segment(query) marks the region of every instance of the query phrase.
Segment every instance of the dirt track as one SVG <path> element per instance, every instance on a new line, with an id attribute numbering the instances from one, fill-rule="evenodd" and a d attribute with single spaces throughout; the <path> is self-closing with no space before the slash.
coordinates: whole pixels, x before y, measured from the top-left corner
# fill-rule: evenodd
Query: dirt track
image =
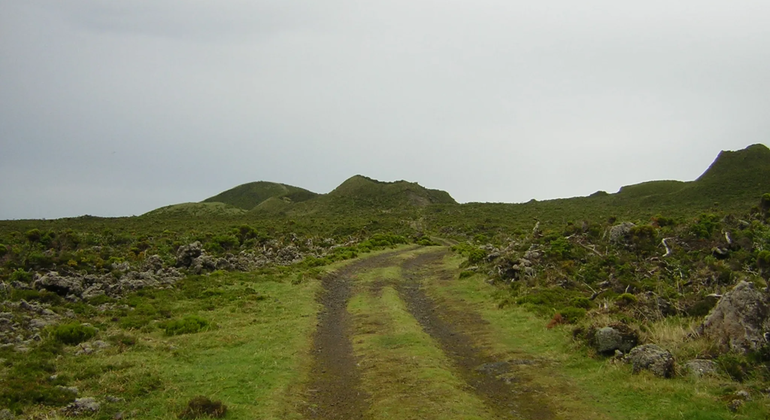
<path id="1" fill-rule="evenodd" d="M 518 366 L 533 364 L 532 360 L 496 357 L 477 345 L 476 334 L 483 330 L 486 323 L 478 314 L 465 308 L 459 310 L 433 301 L 422 286 L 427 277 L 436 276 L 449 282 L 454 278 L 452 273 L 441 271 L 440 263 L 448 251 L 444 248 L 437 248 L 404 261 L 398 257 L 409 250 L 383 254 L 358 261 L 323 279 L 324 290 L 318 301 L 323 305 L 313 343 L 313 363 L 305 395 L 306 404 L 302 414 L 309 419 L 366 419 L 370 406 L 369 397 L 361 388 L 361 376 L 351 341 L 351 319 L 346 306 L 352 295 L 357 274 L 370 270 L 401 264 L 403 278 L 394 285 L 410 313 L 433 339 L 452 363 L 454 371 L 467 385 L 467 391 L 479 396 L 492 414 L 490 418 L 505 419 L 523 418 L 545 420 L 554 418 L 552 411 L 544 401 L 537 397 L 537 392 L 529 387 L 526 375 L 519 371 Z M 375 282 L 370 290 L 376 294 L 382 289 L 383 283 Z"/>
<path id="2" fill-rule="evenodd" d="M 486 323 L 477 313 L 468 311 L 459 312 L 448 307 L 436 304 L 425 292 L 422 286 L 423 277 L 437 274 L 436 267 L 447 252 L 430 252 L 407 261 L 402 265 L 406 282 L 398 290 L 408 309 L 421 325 L 424 331 L 440 344 L 443 351 L 453 362 L 457 371 L 473 391 L 483 399 L 489 408 L 502 418 L 550 419 L 554 417 L 547 405 L 532 395 L 524 377 L 516 372 L 516 366 L 535 363 L 529 359 L 499 360 L 488 354 L 476 345 L 472 334 L 482 328 Z M 437 273 L 444 276 L 443 280 L 450 280 L 449 273 Z"/>
<path id="3" fill-rule="evenodd" d="M 318 317 L 318 327 L 314 337 L 313 350 L 314 362 L 311 371 L 311 380 L 307 390 L 307 404 L 303 413 L 306 418 L 319 419 L 363 419 L 368 407 L 367 396 L 360 388 L 360 373 L 356 366 L 356 362 L 350 338 L 350 321 L 346 306 L 350 297 L 355 274 L 367 270 L 388 265 L 393 253 L 364 259 L 347 266 L 322 280 L 324 291 L 319 300 L 324 306 Z"/>

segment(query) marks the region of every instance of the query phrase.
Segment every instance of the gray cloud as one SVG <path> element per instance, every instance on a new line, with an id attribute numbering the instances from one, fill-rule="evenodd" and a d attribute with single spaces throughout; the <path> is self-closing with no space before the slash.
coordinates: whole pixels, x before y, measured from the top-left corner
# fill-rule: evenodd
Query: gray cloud
<path id="1" fill-rule="evenodd" d="M 597 190 L 615 191 L 622 185 L 654 179 L 695 179 L 721 150 L 768 142 L 770 99 L 770 4 L 758 1 L 650 1 L 632 5 L 603 0 L 535 2 L 485 1 L 294 2 L 171 0 L 136 1 L 10 0 L 0 5 L 0 196 L 0 218 L 138 214 L 173 202 L 196 201 L 243 182 L 271 179 L 325 193 L 356 172 L 384 180 L 406 179 L 447 190 L 460 201 L 522 201 L 590 194 Z"/>

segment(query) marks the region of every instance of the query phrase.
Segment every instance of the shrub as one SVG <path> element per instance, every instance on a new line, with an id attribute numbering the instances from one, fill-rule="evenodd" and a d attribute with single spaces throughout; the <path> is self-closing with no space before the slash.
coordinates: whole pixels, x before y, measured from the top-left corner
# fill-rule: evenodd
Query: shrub
<path id="1" fill-rule="evenodd" d="M 467 278 L 472 276 L 476 273 L 474 271 L 470 270 L 464 270 L 460 272 L 459 277 L 461 279 Z"/>
<path id="2" fill-rule="evenodd" d="M 711 237 L 713 233 L 719 226 L 719 217 L 714 214 L 702 214 L 697 221 L 695 225 L 692 226 L 692 233 L 699 238 L 707 239 Z"/>
<path id="3" fill-rule="evenodd" d="M 61 324 L 51 328 L 50 331 L 50 337 L 54 340 L 63 343 L 63 344 L 74 345 L 84 342 L 92 338 L 96 335 L 97 331 L 94 327 L 77 323 Z"/>
<path id="4" fill-rule="evenodd" d="M 567 307 L 560 310 L 559 312 L 561 315 L 564 322 L 569 323 L 575 323 L 586 316 L 587 311 L 583 308 L 571 307 Z"/>
<path id="5" fill-rule="evenodd" d="M 38 229 L 31 229 L 25 233 L 25 236 L 29 242 L 37 242 L 41 240 L 42 234 L 40 230 Z"/>
<path id="6" fill-rule="evenodd" d="M 9 251 L 9 248 L 5 245 L 1 243 L 0 244 L 0 257 L 2 257 L 6 255 Z"/>
<path id="7" fill-rule="evenodd" d="M 206 417 L 219 418 L 224 417 L 227 411 L 227 407 L 220 401 L 214 401 L 204 396 L 196 396 L 189 401 L 186 408 L 179 414 L 179 418 L 184 419 L 196 419 L 202 417 Z"/>
<path id="8" fill-rule="evenodd" d="M 17 281 L 23 283 L 28 283 L 30 282 L 32 278 L 32 274 L 20 268 L 12 272 L 9 278 L 12 281 Z"/>
<path id="9" fill-rule="evenodd" d="M 164 327 L 165 334 L 170 336 L 183 334 L 196 333 L 208 327 L 209 323 L 207 320 L 195 315 L 191 315 L 179 320 L 168 321 Z"/>
<path id="10" fill-rule="evenodd" d="M 624 306 L 636 303 L 638 300 L 636 296 L 630 293 L 624 293 L 618 296 L 617 296 L 616 300 L 619 305 Z"/>
<path id="11" fill-rule="evenodd" d="M 770 251 L 766 250 L 758 252 L 757 259 L 757 266 L 760 270 L 766 279 L 770 274 Z"/>
<path id="12" fill-rule="evenodd" d="M 575 297 L 577 298 L 573 298 L 570 302 L 570 305 L 577 308 L 589 309 L 591 307 L 592 303 L 588 298 L 582 297 Z"/>

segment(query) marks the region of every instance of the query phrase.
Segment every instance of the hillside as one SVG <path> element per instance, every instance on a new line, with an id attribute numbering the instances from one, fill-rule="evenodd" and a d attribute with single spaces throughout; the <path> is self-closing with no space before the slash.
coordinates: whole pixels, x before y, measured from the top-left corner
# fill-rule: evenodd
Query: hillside
<path id="1" fill-rule="evenodd" d="M 186 217 L 190 216 L 195 217 L 210 217 L 233 216 L 243 215 L 247 212 L 241 208 L 219 202 L 204 202 L 202 203 L 183 203 L 161 207 L 144 214 L 143 217 Z"/>
<path id="2" fill-rule="evenodd" d="M 291 215 L 327 214 L 348 214 L 362 212 L 395 212 L 400 213 L 413 211 L 435 204 L 442 204 L 457 205 L 456 201 L 445 191 L 430 189 L 424 187 L 416 183 L 404 181 L 386 182 L 379 181 L 360 175 L 356 175 L 345 181 L 329 193 L 298 203 L 283 203 L 276 200 L 268 200 L 254 209 L 251 213 L 279 213 Z"/>
<path id="3" fill-rule="evenodd" d="M 284 184 L 262 181 L 258 181 L 240 185 L 209 198 L 202 201 L 206 203 L 218 202 L 223 203 L 246 210 L 250 210 L 257 206 L 261 203 L 271 198 L 278 198 L 290 202 L 303 202 L 319 195 L 305 189 Z"/>

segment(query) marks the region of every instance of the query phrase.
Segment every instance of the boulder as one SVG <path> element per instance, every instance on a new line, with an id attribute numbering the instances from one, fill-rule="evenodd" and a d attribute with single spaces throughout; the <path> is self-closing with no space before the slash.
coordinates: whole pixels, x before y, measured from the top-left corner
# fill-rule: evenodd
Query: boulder
<path id="1" fill-rule="evenodd" d="M 614 243 L 619 244 L 626 242 L 632 228 L 636 226 L 634 223 L 628 222 L 624 222 L 614 226 L 610 230 L 609 235 L 610 241 Z"/>
<path id="2" fill-rule="evenodd" d="M 62 296 L 72 295 L 79 296 L 83 291 L 83 282 L 81 278 L 75 277 L 60 276 L 57 272 L 50 272 L 36 279 L 33 283 L 33 287 L 37 289 L 44 289 L 58 294 Z"/>
<path id="3" fill-rule="evenodd" d="M 699 332 L 715 341 L 722 351 L 735 351 L 741 353 L 746 353 L 759 350 L 767 344 L 766 334 L 770 331 L 770 307 L 763 293 L 755 288 L 753 283 L 742 281 L 723 296 L 699 328 Z"/>
<path id="4" fill-rule="evenodd" d="M 654 344 L 648 344 L 633 348 L 624 360 L 632 365 L 634 374 L 644 370 L 649 370 L 655 375 L 664 378 L 669 378 L 673 376 L 675 369 L 675 361 L 673 355 L 668 351 Z"/>
<path id="5" fill-rule="evenodd" d="M 613 353 L 617 350 L 626 353 L 636 346 L 638 339 L 637 335 L 629 328 L 607 326 L 596 331 L 593 341 L 595 349 L 598 353 L 607 354 Z"/>

